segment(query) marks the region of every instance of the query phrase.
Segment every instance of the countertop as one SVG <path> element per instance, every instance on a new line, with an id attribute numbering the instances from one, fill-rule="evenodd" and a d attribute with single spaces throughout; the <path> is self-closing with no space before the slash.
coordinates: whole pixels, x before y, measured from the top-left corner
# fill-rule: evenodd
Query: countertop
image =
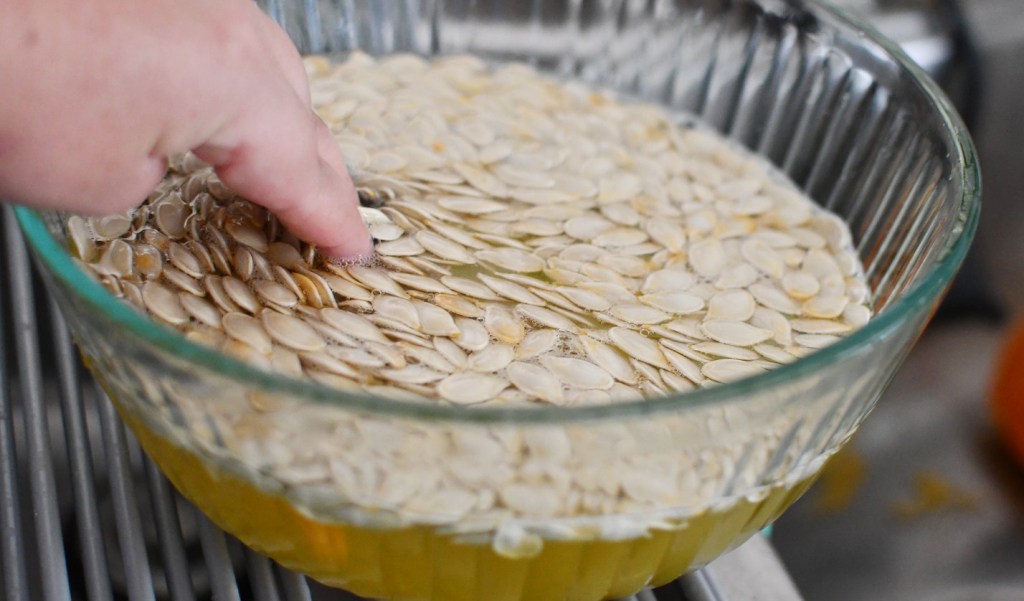
<path id="1" fill-rule="evenodd" d="M 984 321 L 957 319 L 934 323 L 919 341 L 883 398 L 844 452 L 830 465 L 817 485 L 785 514 L 775 527 L 774 543 L 807 601 L 1024 601 L 1024 470 L 1013 464 L 995 439 L 986 406 L 990 375 L 1003 333 L 1000 325 Z"/>

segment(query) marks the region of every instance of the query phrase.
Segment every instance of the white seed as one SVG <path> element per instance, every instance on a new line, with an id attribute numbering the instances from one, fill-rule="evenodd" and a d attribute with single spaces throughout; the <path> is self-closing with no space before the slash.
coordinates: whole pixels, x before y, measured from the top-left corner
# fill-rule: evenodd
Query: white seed
<path id="1" fill-rule="evenodd" d="M 120 237 L 129 231 L 132 226 L 132 221 L 128 216 L 120 214 L 116 214 L 91 219 L 89 224 L 93 233 L 100 238 L 108 240 L 112 240 Z"/>
<path id="2" fill-rule="evenodd" d="M 179 294 L 179 300 L 183 308 L 194 318 L 198 321 L 213 328 L 220 328 L 221 316 L 220 310 L 208 301 L 200 297 L 185 293 Z M 140 296 L 140 300 L 144 303 L 144 299 Z"/>
<path id="3" fill-rule="evenodd" d="M 733 321 L 710 320 L 703 323 L 701 327 L 703 332 L 712 339 L 727 344 L 737 346 L 752 346 L 772 338 L 773 331 L 756 327 L 746 323 Z"/>
<path id="4" fill-rule="evenodd" d="M 492 306 L 485 311 L 484 322 L 459 316 L 455 321 L 460 333 L 452 338 L 459 346 L 468 351 L 480 351 L 490 343 L 490 336 L 494 335 L 498 340 L 512 344 L 516 342 L 516 336 L 520 334 L 515 325 L 522 327 L 506 309 Z M 486 315 L 490 315 L 490 326 L 485 326 L 488 322 Z M 496 332 L 488 332 L 493 326 Z M 526 334 L 523 330 L 521 338 Z"/>
<path id="5" fill-rule="evenodd" d="M 478 318 L 483 316 L 484 312 L 477 304 L 466 298 L 448 294 L 437 294 L 432 301 L 439 307 L 455 315 L 472 318 Z"/>
<path id="6" fill-rule="evenodd" d="M 506 140 L 499 140 L 487 145 L 480 150 L 479 157 L 480 162 L 484 164 L 490 164 L 495 163 L 504 159 L 511 155 L 514 150 L 514 146 Z"/>
<path id="7" fill-rule="evenodd" d="M 489 287 L 475 280 L 456 276 L 443 276 L 440 281 L 452 290 L 461 294 L 477 299 L 495 301 L 502 300 Z"/>
<path id="8" fill-rule="evenodd" d="M 604 311 L 611 307 L 611 301 L 598 293 L 580 288 L 568 286 L 561 286 L 556 288 L 556 291 L 581 308 L 593 311 Z"/>
<path id="9" fill-rule="evenodd" d="M 758 303 L 766 307 L 780 312 L 786 314 L 795 315 L 800 313 L 801 309 L 799 305 L 784 292 L 773 285 L 760 283 L 749 286 L 748 290 L 754 297 Z"/>
<path id="10" fill-rule="evenodd" d="M 206 276 L 203 281 L 203 285 L 209 297 L 223 313 L 227 313 L 240 310 L 240 308 L 231 300 L 223 286 L 221 278 L 214 276 Z"/>
<path id="11" fill-rule="evenodd" d="M 200 278 L 205 274 L 205 269 L 196 257 L 182 244 L 175 242 L 171 242 L 168 249 L 168 258 L 171 264 L 189 276 L 196 278 Z"/>
<path id="12" fill-rule="evenodd" d="M 428 384 L 445 378 L 447 374 L 419 365 L 409 365 L 398 368 L 384 368 L 379 370 L 378 374 L 382 377 L 393 382 L 401 384 Z"/>
<path id="13" fill-rule="evenodd" d="M 639 303 L 615 304 L 609 309 L 609 313 L 615 317 L 628 323 L 639 325 L 646 325 L 662 323 L 671 319 L 672 315 L 651 306 Z"/>
<path id="14" fill-rule="evenodd" d="M 378 291 L 407 299 L 408 295 L 384 270 L 357 265 L 351 265 L 347 267 L 347 271 L 355 280 L 364 285 L 371 291 Z"/>
<path id="15" fill-rule="evenodd" d="M 782 277 L 781 283 L 783 290 L 792 297 L 799 300 L 804 300 L 814 296 L 820 291 L 820 285 L 817 279 L 809 273 L 805 272 L 791 272 Z"/>
<path id="16" fill-rule="evenodd" d="M 644 220 L 644 216 L 635 209 L 630 202 L 622 202 L 620 203 L 606 204 L 599 207 L 601 214 L 619 225 L 632 226 L 640 225 Z M 655 236 L 648 231 L 648 235 Z"/>
<path id="17" fill-rule="evenodd" d="M 261 315 L 261 321 L 268 334 L 276 341 L 290 348 L 301 351 L 319 351 L 325 347 L 326 343 L 320 335 L 310 326 L 299 318 L 264 309 Z"/>
<path id="18" fill-rule="evenodd" d="M 708 308 L 705 319 L 735 321 L 746 321 L 753 316 L 756 306 L 756 302 L 753 296 L 745 290 L 727 290 L 715 294 L 708 302 Z"/>
<path id="19" fill-rule="evenodd" d="M 511 384 L 528 395 L 553 404 L 560 404 L 564 401 L 563 383 L 553 374 L 544 367 L 520 361 L 515 361 L 509 365 L 506 371 Z"/>
<path id="20" fill-rule="evenodd" d="M 622 276 L 639 278 L 645 276 L 649 273 L 650 269 L 647 261 L 637 256 L 621 255 L 615 255 L 609 254 L 598 258 L 597 263 L 602 266 L 607 267 L 611 269 Z"/>
<path id="21" fill-rule="evenodd" d="M 484 170 L 465 163 L 458 163 L 451 166 L 453 169 L 472 186 L 476 188 L 490 196 L 501 198 L 507 197 L 508 193 L 508 188 L 506 184 L 492 174 Z"/>
<path id="22" fill-rule="evenodd" d="M 371 301 L 373 294 L 364 288 L 348 280 L 332 274 L 325 274 L 322 276 L 332 291 L 344 300 L 352 300 Z"/>
<path id="23" fill-rule="evenodd" d="M 498 278 L 481 273 L 477 277 L 495 292 L 506 298 L 515 302 L 541 306 L 545 304 L 543 300 L 526 288 L 514 282 L 502 278 Z"/>
<path id="24" fill-rule="evenodd" d="M 614 227 L 615 224 L 601 217 L 592 215 L 571 218 L 562 226 L 566 234 L 579 240 L 590 241 L 602 233 Z"/>
<path id="25" fill-rule="evenodd" d="M 122 240 L 118 239 L 110 242 L 102 254 L 100 261 L 93 265 L 93 269 L 101 275 L 108 275 L 118 277 L 131 277 L 134 270 L 134 251 L 131 245 Z"/>
<path id="26" fill-rule="evenodd" d="M 262 229 L 256 227 L 246 220 L 238 219 L 232 219 L 225 222 L 225 230 L 235 241 L 262 253 L 268 251 L 268 242 L 265 234 Z"/>
<path id="27" fill-rule="evenodd" d="M 843 315 L 843 319 L 845 323 L 854 328 L 860 327 L 866 324 L 871 318 L 871 311 L 866 306 L 859 304 L 849 304 L 844 310 Z"/>
<path id="28" fill-rule="evenodd" d="M 812 349 L 821 349 L 833 344 L 841 339 L 839 336 L 820 334 L 795 334 L 793 338 L 795 344 Z"/>
<path id="29" fill-rule="evenodd" d="M 771 361 L 782 364 L 786 364 L 795 361 L 797 357 L 787 352 L 782 348 L 769 344 L 759 344 L 752 348 L 762 356 Z"/>
<path id="30" fill-rule="evenodd" d="M 142 297 L 146 307 L 153 316 L 172 325 L 180 325 L 186 323 L 189 319 L 189 315 L 181 305 L 178 295 L 165 286 L 153 281 L 147 281 L 142 286 Z"/>
<path id="31" fill-rule="evenodd" d="M 624 247 L 644 243 L 648 238 L 647 234 L 643 231 L 635 228 L 616 226 L 604 231 L 593 238 L 591 242 L 596 245 L 601 247 L 610 248 Z"/>
<path id="32" fill-rule="evenodd" d="M 515 313 L 526 319 L 539 324 L 544 327 L 565 331 L 575 331 L 576 327 L 570 320 L 552 310 L 546 308 L 530 305 L 520 304 L 515 307 Z"/>
<path id="33" fill-rule="evenodd" d="M 608 330 L 609 338 L 617 346 L 628 356 L 661 368 L 670 369 L 669 364 L 655 341 L 636 331 L 619 327 L 613 327 Z"/>
<path id="34" fill-rule="evenodd" d="M 71 215 L 68 219 L 66 227 L 72 245 L 71 250 L 80 259 L 86 262 L 92 262 L 96 256 L 96 242 L 90 225 L 81 217 L 77 215 Z"/>
<path id="35" fill-rule="evenodd" d="M 465 352 L 454 342 L 449 338 L 437 336 L 432 340 L 435 350 L 457 369 L 461 369 L 465 368 L 468 358 Z"/>
<path id="36" fill-rule="evenodd" d="M 794 319 L 789 322 L 794 332 L 813 334 L 844 334 L 853 329 L 848 325 L 844 323 L 828 319 Z"/>
<path id="37" fill-rule="evenodd" d="M 789 346 L 792 342 L 792 331 L 789 320 L 779 312 L 763 307 L 758 307 L 750 319 L 750 323 L 757 327 L 769 330 L 773 332 L 773 340 L 781 346 Z"/>
<path id="38" fill-rule="evenodd" d="M 691 314 L 702 310 L 705 306 L 704 300 L 698 296 L 685 292 L 677 291 L 675 292 L 664 292 L 640 295 L 637 299 L 643 303 L 669 313 L 680 314 Z"/>
<path id="39" fill-rule="evenodd" d="M 511 248 L 501 248 L 497 249 L 477 251 L 475 256 L 479 259 L 510 271 L 522 273 L 538 272 L 544 269 L 545 265 L 544 260 L 527 252 Z"/>
<path id="40" fill-rule="evenodd" d="M 408 164 L 405 158 L 398 154 L 390 152 L 380 152 L 372 155 L 369 160 L 365 168 L 370 172 L 385 173 L 400 171 Z"/>
<path id="41" fill-rule="evenodd" d="M 455 261 L 464 264 L 472 264 L 476 263 L 476 259 L 462 246 L 431 231 L 425 230 L 420 230 L 415 233 L 415 240 L 427 250 L 438 257 L 443 259 Z"/>
<path id="42" fill-rule="evenodd" d="M 385 343 L 389 342 L 376 325 L 363 316 L 339 309 L 329 308 L 324 308 L 319 311 L 323 321 L 344 333 L 363 340 L 374 341 Z"/>
<path id="43" fill-rule="evenodd" d="M 412 304 L 417 314 L 419 324 L 419 328 L 423 333 L 433 336 L 456 336 L 460 334 L 460 331 L 451 315 L 443 309 L 435 305 L 423 301 L 413 300 Z"/>
<path id="44" fill-rule="evenodd" d="M 580 339 L 581 344 L 590 360 L 607 371 L 616 379 L 627 384 L 635 384 L 637 380 L 636 372 L 631 366 L 628 360 L 612 347 L 589 336 L 583 335 Z"/>
<path id="45" fill-rule="evenodd" d="M 467 363 L 467 368 L 474 371 L 483 372 L 496 372 L 502 370 L 512 362 L 515 358 L 515 350 L 511 346 L 504 344 L 492 344 L 469 356 Z"/>
<path id="46" fill-rule="evenodd" d="M 266 257 L 271 263 L 279 265 L 286 268 L 295 270 L 306 267 L 306 263 L 301 254 L 295 247 L 290 244 L 279 242 L 273 242 L 268 247 Z M 252 260 L 250 255 L 249 260 Z"/>
<path id="47" fill-rule="evenodd" d="M 741 252 L 743 257 L 748 263 L 767 275 L 775 279 L 781 278 L 784 274 L 785 266 L 782 260 L 772 247 L 760 239 L 748 239 L 741 244 Z"/>
<path id="48" fill-rule="evenodd" d="M 663 348 L 662 350 L 665 356 L 676 371 L 695 383 L 699 383 L 703 382 L 705 378 L 702 373 L 698 364 L 685 356 L 668 348 Z"/>
<path id="49" fill-rule="evenodd" d="M 453 291 L 442 283 L 433 278 L 427 277 L 422 275 L 393 272 L 390 275 L 395 281 L 407 289 L 412 289 L 430 293 L 452 293 Z"/>
<path id="50" fill-rule="evenodd" d="M 606 390 L 614 384 L 614 378 L 606 371 L 597 365 L 578 359 L 563 357 L 541 356 L 540 363 L 559 380 L 566 385 L 574 388 Z"/>
<path id="51" fill-rule="evenodd" d="M 172 239 L 179 239 L 184 237 L 186 233 L 184 224 L 186 216 L 184 205 L 179 195 L 175 199 L 162 203 L 155 209 L 155 224 L 163 234 Z"/>
<path id="52" fill-rule="evenodd" d="M 701 354 L 713 357 L 736 359 L 740 360 L 751 361 L 758 359 L 759 355 L 750 349 L 720 342 L 701 342 L 690 346 L 691 350 Z"/>
<path id="53" fill-rule="evenodd" d="M 403 236 L 394 240 L 381 242 L 375 246 L 375 250 L 378 254 L 388 256 L 414 256 L 422 254 L 424 250 L 423 246 L 413 238 L 408 236 Z"/>
<path id="54" fill-rule="evenodd" d="M 509 385 L 508 381 L 500 377 L 481 373 L 465 372 L 449 376 L 439 382 L 437 386 L 437 394 L 444 400 L 461 405 L 478 404 L 494 398 Z"/>
<path id="55" fill-rule="evenodd" d="M 626 201 L 640 194 L 643 190 L 643 184 L 639 177 L 630 173 L 623 172 L 601 178 L 599 185 L 598 202 L 601 204 L 608 204 Z"/>
<path id="56" fill-rule="evenodd" d="M 405 235 L 405 230 L 401 227 L 392 223 L 380 223 L 367 226 L 372 239 L 383 242 L 389 242 L 397 240 Z"/>
<path id="57" fill-rule="evenodd" d="M 687 291 L 697 283 L 696 277 L 688 271 L 676 269 L 662 269 L 657 271 L 654 271 L 647 275 L 642 286 L 642 291 L 649 294 L 668 292 L 676 292 Z"/>
<path id="58" fill-rule="evenodd" d="M 842 273 L 835 259 L 827 251 L 820 249 L 812 249 L 806 253 L 802 266 L 803 271 L 818 279 L 822 279 L 830 275 Z"/>
<path id="59" fill-rule="evenodd" d="M 758 280 L 760 275 L 754 267 L 746 263 L 740 263 L 724 269 L 713 284 L 718 288 L 723 289 L 746 288 Z"/>
<path id="60" fill-rule="evenodd" d="M 273 280 L 257 279 L 252 281 L 252 286 L 258 297 L 268 302 L 284 307 L 293 307 L 297 305 L 299 301 L 298 297 L 290 290 L 285 286 Z"/>
<path id="61" fill-rule="evenodd" d="M 717 239 L 711 238 L 690 245 L 689 264 L 697 274 L 709 279 L 713 279 L 719 275 L 726 266 L 727 258 L 721 242 Z"/>
<path id="62" fill-rule="evenodd" d="M 328 347 L 327 352 L 329 355 L 356 367 L 369 368 L 383 368 L 387 363 L 379 356 L 361 348 Z"/>
<path id="63" fill-rule="evenodd" d="M 520 168 L 510 165 L 500 165 L 494 168 L 494 174 L 502 181 L 510 186 L 516 187 L 537 188 L 552 188 L 556 182 L 550 175 L 541 171 L 537 171 Z"/>
<path id="64" fill-rule="evenodd" d="M 501 211 L 508 208 L 508 204 L 482 198 L 474 197 L 450 196 L 444 196 L 437 200 L 438 205 L 446 209 L 459 213 L 471 215 L 481 215 Z"/>
<path id="65" fill-rule="evenodd" d="M 456 368 L 453 363 L 436 350 L 407 342 L 399 342 L 398 346 L 404 354 L 420 363 L 425 367 L 438 372 L 442 372 L 446 374 L 451 374 L 455 372 Z"/>
<path id="66" fill-rule="evenodd" d="M 258 320 L 242 313 L 234 312 L 223 315 L 221 321 L 224 331 L 233 338 L 250 346 L 259 352 L 265 355 L 270 353 L 273 347 L 272 340 Z"/>
<path id="67" fill-rule="evenodd" d="M 559 334 L 558 330 L 548 329 L 541 329 L 529 331 L 516 349 L 515 358 L 519 360 L 528 359 L 549 352 L 554 346 L 558 340 Z"/>
<path id="68" fill-rule="evenodd" d="M 412 329 L 420 330 L 420 322 L 417 308 L 408 300 L 403 298 L 387 295 L 382 295 L 374 298 L 372 304 L 376 314 L 393 319 Z"/>
<path id="69" fill-rule="evenodd" d="M 844 296 L 832 296 L 820 295 L 805 301 L 802 307 L 803 314 L 815 318 L 833 319 L 842 315 L 848 303 L 848 299 Z"/>
<path id="70" fill-rule="evenodd" d="M 705 363 L 701 369 L 703 375 L 712 380 L 722 383 L 727 383 L 763 373 L 763 369 L 752 365 L 748 362 L 731 359 L 721 359 Z"/>
<path id="71" fill-rule="evenodd" d="M 677 223 L 661 219 L 649 219 L 645 225 L 646 231 L 650 238 L 674 253 L 680 253 L 685 249 L 686 241 L 685 230 Z"/>

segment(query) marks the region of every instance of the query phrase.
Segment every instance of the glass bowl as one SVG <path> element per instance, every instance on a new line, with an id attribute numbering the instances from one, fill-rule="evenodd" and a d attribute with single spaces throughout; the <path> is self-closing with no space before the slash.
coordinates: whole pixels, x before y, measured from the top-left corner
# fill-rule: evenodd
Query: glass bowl
<path id="1" fill-rule="evenodd" d="M 772 521 L 807 488 L 826 460 L 850 437 L 872 407 L 929 318 L 963 259 L 979 217 L 979 175 L 971 142 L 945 97 L 897 48 L 833 7 L 798 1 L 567 1 L 525 2 L 296 0 L 264 3 L 305 53 L 469 53 L 494 61 L 524 61 L 554 76 L 578 79 L 690 114 L 773 162 L 813 198 L 848 222 L 879 314 L 865 327 L 809 357 L 746 380 L 679 395 L 613 406 L 466 409 L 360 395 L 264 372 L 186 340 L 122 304 L 81 270 L 69 253 L 64 213 L 17 209 L 20 223 L 88 364 L 147 451 L 179 490 L 226 530 L 289 567 L 365 596 L 399 600 L 594 600 L 623 596 L 665 582 L 712 560 Z M 505 508 L 534 502 L 532 517 L 517 517 Z M 459 484 L 437 488 L 438 474 L 454 474 Z"/>

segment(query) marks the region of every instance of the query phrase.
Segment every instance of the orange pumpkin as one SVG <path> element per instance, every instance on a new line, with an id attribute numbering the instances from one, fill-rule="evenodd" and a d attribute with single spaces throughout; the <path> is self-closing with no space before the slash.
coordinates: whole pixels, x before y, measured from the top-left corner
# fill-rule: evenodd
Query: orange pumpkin
<path id="1" fill-rule="evenodd" d="M 1020 464 L 1024 467 L 1024 318 L 1020 318 L 1012 326 L 1006 339 L 996 367 L 994 383 L 990 401 L 991 409 L 995 426 L 1002 440 Z"/>

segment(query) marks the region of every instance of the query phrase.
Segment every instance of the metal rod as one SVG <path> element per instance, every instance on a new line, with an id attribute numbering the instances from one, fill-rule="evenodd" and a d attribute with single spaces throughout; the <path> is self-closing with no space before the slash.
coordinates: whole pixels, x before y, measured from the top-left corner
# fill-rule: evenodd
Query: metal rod
<path id="1" fill-rule="evenodd" d="M 684 595 L 688 601 L 727 601 L 721 595 L 711 580 L 707 576 L 703 570 L 681 577 L 677 582 Z"/>
<path id="2" fill-rule="evenodd" d="M 57 495 L 50 453 L 51 446 L 47 429 L 46 413 L 43 404 L 43 388 L 37 326 L 28 255 L 13 215 L 13 209 L 4 207 L 6 217 L 4 225 L 10 268 L 9 276 L 13 301 L 14 331 L 21 390 L 23 397 L 29 485 L 31 494 L 43 598 L 49 601 L 70 601 L 70 591 L 61 529 Z"/>
<path id="3" fill-rule="evenodd" d="M 78 534 L 82 548 L 82 557 L 87 595 L 91 601 L 107 600 L 112 598 L 108 567 L 104 550 L 102 528 L 96 501 L 94 461 L 91 454 L 80 385 L 79 372 L 70 337 L 63 318 L 55 302 L 51 298 L 50 305 L 55 351 L 61 392 L 60 396 L 67 447 L 71 471 L 71 480 L 77 517 Z"/>
<path id="4" fill-rule="evenodd" d="M 239 594 L 232 564 L 228 551 L 224 534 L 212 524 L 206 516 L 195 510 L 199 529 L 200 539 L 207 565 L 214 599 L 218 601 L 240 601 Z"/>
<path id="5" fill-rule="evenodd" d="M 128 595 L 132 601 L 153 601 L 155 597 L 140 517 L 137 497 L 135 496 L 133 483 L 124 436 L 123 426 L 118 418 L 111 402 L 101 393 L 98 404 L 101 428 L 107 446 L 111 491 L 117 526 L 117 534 L 122 552 Z"/>
<path id="6" fill-rule="evenodd" d="M 174 495 L 166 480 L 153 463 L 147 459 L 144 466 L 160 548 L 164 563 L 165 576 L 172 601 L 194 601 L 195 595 L 192 581 L 188 569 L 188 564 L 182 542 L 182 535 Z"/>
<path id="7" fill-rule="evenodd" d="M 252 590 L 256 601 L 279 601 L 279 597 L 270 560 L 250 549 L 246 548 L 245 552 L 246 562 Z"/>
<path id="8" fill-rule="evenodd" d="M 311 596 L 307 580 L 304 576 L 283 568 L 275 564 L 284 594 L 284 598 L 288 601 L 311 601 Z"/>
<path id="9" fill-rule="evenodd" d="M 0 460 L 0 543 L 0 564 L 3 568 L 4 598 L 9 601 L 27 601 L 29 597 L 27 573 L 25 567 L 18 496 L 12 403 L 6 369 L 5 328 L 5 295 L 0 294 Z M 5 223 L 11 218 L 6 210 L 2 215 Z"/>

